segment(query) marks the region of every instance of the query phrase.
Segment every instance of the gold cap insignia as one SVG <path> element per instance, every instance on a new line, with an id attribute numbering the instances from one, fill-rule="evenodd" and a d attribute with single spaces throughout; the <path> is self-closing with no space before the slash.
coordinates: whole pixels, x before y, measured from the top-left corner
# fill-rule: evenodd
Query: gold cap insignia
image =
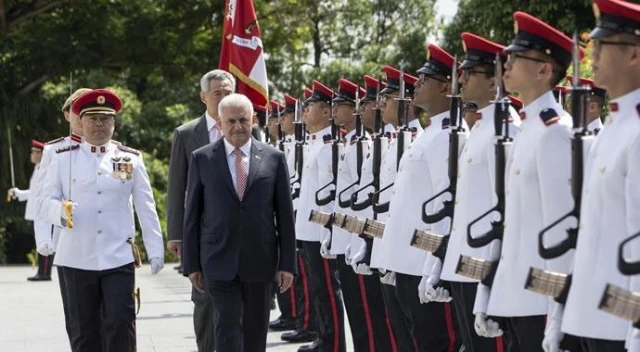
<path id="1" fill-rule="evenodd" d="M 593 12 L 595 17 L 597 21 L 598 20 L 600 19 L 601 13 L 598 5 L 596 4 L 598 3 L 593 2 L 592 5 Z"/>
<path id="2" fill-rule="evenodd" d="M 463 41 L 462 43 L 463 47 L 463 50 L 466 54 L 467 50 L 467 46 L 465 42 Z"/>
<path id="3" fill-rule="evenodd" d="M 518 22 L 516 21 L 514 21 L 514 32 L 516 35 L 519 31 Z"/>
<path id="4" fill-rule="evenodd" d="M 430 59 L 430 51 L 431 50 L 427 49 L 426 60 L 429 61 Z"/>
<path id="5" fill-rule="evenodd" d="M 106 101 L 106 100 L 105 96 L 101 95 L 97 97 L 96 102 L 101 105 L 105 103 Z"/>
<path id="6" fill-rule="evenodd" d="M 549 49 L 545 49 L 545 53 L 548 55 L 551 55 L 551 50 Z"/>

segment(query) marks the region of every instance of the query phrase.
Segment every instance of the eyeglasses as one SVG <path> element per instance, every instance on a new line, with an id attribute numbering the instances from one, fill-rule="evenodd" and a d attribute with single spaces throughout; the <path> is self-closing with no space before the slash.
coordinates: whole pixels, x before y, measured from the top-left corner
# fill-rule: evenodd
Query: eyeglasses
<path id="1" fill-rule="evenodd" d="M 495 73 L 488 71 L 482 71 L 469 69 L 466 69 L 462 70 L 462 76 L 468 76 L 466 77 L 476 74 L 492 75 Z"/>
<path id="2" fill-rule="evenodd" d="M 88 122 L 94 125 L 100 124 L 107 125 L 114 123 L 115 119 L 116 118 L 112 115 L 105 115 L 99 114 L 101 115 L 91 115 L 83 118 L 83 122 Z"/>
<path id="3" fill-rule="evenodd" d="M 447 80 L 435 77 L 436 76 L 428 76 L 425 74 L 420 74 L 419 77 L 419 79 L 417 83 L 420 85 L 424 84 L 428 80 L 433 80 L 438 81 L 443 83 L 447 83 Z"/>
<path id="4" fill-rule="evenodd" d="M 549 63 L 549 62 L 542 59 L 540 59 L 523 55 L 515 53 L 509 53 L 507 59 L 507 63 L 512 64 L 516 61 L 516 58 L 524 59 L 527 60 L 540 63 Z"/>
<path id="5" fill-rule="evenodd" d="M 610 45 L 627 46 L 631 46 L 631 47 L 640 45 L 640 44 L 633 43 L 629 42 L 622 42 L 610 41 L 599 39 L 595 39 L 590 41 L 593 43 L 593 50 L 598 53 L 601 49 L 602 45 Z"/>

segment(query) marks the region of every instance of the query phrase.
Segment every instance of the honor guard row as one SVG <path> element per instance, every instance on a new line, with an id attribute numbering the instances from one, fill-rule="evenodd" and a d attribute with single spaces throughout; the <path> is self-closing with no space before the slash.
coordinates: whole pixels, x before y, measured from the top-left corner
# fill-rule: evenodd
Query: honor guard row
<path id="1" fill-rule="evenodd" d="M 285 341 L 305 341 L 317 335 L 313 343 L 298 351 L 345 351 L 343 308 L 347 314 L 355 351 L 441 351 L 463 348 L 467 351 L 624 351 L 640 351 L 640 334 L 629 322 L 640 327 L 640 287 L 634 275 L 640 272 L 635 234 L 640 232 L 633 210 L 640 207 L 640 147 L 640 5 L 618 0 L 593 0 L 597 24 L 589 39 L 593 42 L 593 80 L 578 76 L 584 53 L 577 41 L 528 13 L 514 12 L 515 36 L 508 47 L 469 32 L 461 33 L 465 56 L 460 61 L 433 43 L 427 47 L 427 62 L 414 75 L 384 65 L 385 81 L 365 75 L 360 85 L 340 78 L 336 91 L 317 81 L 303 103 L 288 95 L 284 104 L 293 106 L 291 117 L 276 115 L 292 177 L 292 194 L 296 207 L 296 230 L 302 271 L 288 300 L 290 309 L 311 308 L 318 324 L 297 323 L 295 332 L 282 335 Z M 609 98 L 609 117 L 600 117 Z M 426 113 L 426 126 L 421 126 L 420 115 Z"/>

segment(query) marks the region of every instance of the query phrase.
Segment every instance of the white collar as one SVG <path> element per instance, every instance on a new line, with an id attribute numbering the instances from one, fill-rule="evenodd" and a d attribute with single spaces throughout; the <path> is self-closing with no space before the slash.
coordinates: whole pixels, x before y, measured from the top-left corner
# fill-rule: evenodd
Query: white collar
<path id="1" fill-rule="evenodd" d="M 394 126 L 392 124 L 388 123 L 384 126 L 384 132 L 392 132 L 390 133 L 396 132 L 396 130 Z"/>
<path id="2" fill-rule="evenodd" d="M 207 127 L 207 131 L 211 131 L 217 124 L 218 122 L 207 112 L 205 112 L 205 116 Z"/>
<path id="3" fill-rule="evenodd" d="M 633 115 L 640 114 L 640 111 L 635 112 L 639 100 L 640 102 L 640 87 L 620 97 L 609 102 L 609 117 L 612 121 L 621 120 L 625 118 L 631 117 L 631 111 L 635 111 Z"/>
<path id="4" fill-rule="evenodd" d="M 414 118 L 416 119 L 409 121 L 407 125 L 408 125 L 409 128 L 414 128 L 414 126 L 417 130 L 422 129 L 422 127 L 418 118 Z"/>
<path id="5" fill-rule="evenodd" d="M 600 116 L 594 120 L 590 122 L 587 126 L 587 130 L 593 132 L 597 129 L 601 129 L 603 126 Z"/>
<path id="6" fill-rule="evenodd" d="M 432 128 L 443 129 L 443 121 L 445 118 L 449 119 L 449 111 L 445 111 L 429 118 L 429 126 L 426 128 Z M 450 123 L 446 125 L 448 125 L 451 123 L 449 122 Z"/>
<path id="7" fill-rule="evenodd" d="M 251 138 L 249 138 L 249 139 L 244 145 L 239 148 L 243 153 L 246 157 L 250 155 L 251 145 Z M 227 157 L 228 156 L 230 156 L 236 148 L 231 144 L 227 141 L 227 139 L 223 137 L 224 144 Z"/>

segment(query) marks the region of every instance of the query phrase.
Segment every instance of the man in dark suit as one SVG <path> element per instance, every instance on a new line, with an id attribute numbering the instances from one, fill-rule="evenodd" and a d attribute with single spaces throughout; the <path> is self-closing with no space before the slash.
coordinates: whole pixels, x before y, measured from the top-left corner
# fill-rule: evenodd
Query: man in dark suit
<path id="1" fill-rule="evenodd" d="M 216 346 L 217 351 L 242 352 L 265 352 L 269 317 L 269 304 L 274 277 L 281 293 L 291 286 L 296 265 L 294 219 L 288 171 L 284 154 L 277 149 L 251 138 L 253 107 L 248 98 L 240 94 L 233 94 L 224 98 L 219 105 L 219 114 L 224 138 L 213 144 L 200 148 L 193 153 L 190 162 L 185 211 L 183 253 L 183 272 L 200 292 L 207 291 L 212 298 Z"/>
<path id="2" fill-rule="evenodd" d="M 195 150 L 208 144 L 213 143 L 223 137 L 218 120 L 218 104 L 222 98 L 232 93 L 235 89 L 235 78 L 229 73 L 222 70 L 212 70 L 204 75 L 200 81 L 201 90 L 200 99 L 206 106 L 206 110 L 203 115 L 180 126 L 174 132 L 170 161 L 168 182 L 167 218 L 168 238 L 167 249 L 177 256 L 182 254 L 183 225 L 185 196 L 187 185 L 188 164 L 191 153 Z M 214 352 L 214 333 L 213 320 L 210 313 L 212 309 L 209 296 L 192 289 L 192 300 L 194 304 L 194 328 L 199 352 Z"/>

